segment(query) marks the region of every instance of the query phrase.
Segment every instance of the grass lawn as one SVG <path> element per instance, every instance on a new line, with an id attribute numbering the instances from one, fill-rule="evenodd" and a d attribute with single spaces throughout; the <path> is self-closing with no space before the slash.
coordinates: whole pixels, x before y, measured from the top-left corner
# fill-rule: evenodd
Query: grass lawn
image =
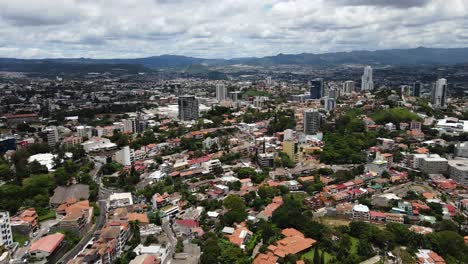
<path id="1" fill-rule="evenodd" d="M 15 242 L 18 242 L 20 247 L 22 247 L 23 246 L 25 242 L 29 240 L 29 237 L 26 236 L 22 234 L 17 233 L 13 233 L 13 238 Z"/>
<path id="2" fill-rule="evenodd" d="M 313 261 L 314 253 L 315 253 L 315 249 L 313 247 L 311 250 L 301 256 L 301 260 L 308 260 Z M 325 252 L 325 263 L 330 263 L 328 262 L 332 259 L 332 255 L 327 252 Z M 323 254 L 323 251 L 321 250 L 319 250 L 320 254 Z"/>
<path id="3" fill-rule="evenodd" d="M 40 222 L 51 219 L 55 219 L 56 217 L 56 215 L 55 211 L 51 210 L 47 210 L 45 214 L 42 214 L 38 215 L 38 221 Z"/>
<path id="4" fill-rule="evenodd" d="M 349 226 L 350 220 L 339 218 L 325 217 L 321 217 L 317 219 L 317 221 L 330 227 L 345 226 Z"/>
<path id="5" fill-rule="evenodd" d="M 357 253 L 359 242 L 359 240 L 357 238 L 351 237 L 351 243 L 350 254 L 353 254 L 358 255 Z"/>

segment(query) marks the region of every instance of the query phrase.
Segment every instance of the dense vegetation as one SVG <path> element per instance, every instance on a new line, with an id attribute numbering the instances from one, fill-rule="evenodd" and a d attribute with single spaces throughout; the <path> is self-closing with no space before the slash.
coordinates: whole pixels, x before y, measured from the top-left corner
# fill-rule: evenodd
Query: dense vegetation
<path id="1" fill-rule="evenodd" d="M 376 143 L 377 134 L 374 132 L 367 132 L 363 122 L 357 118 L 357 112 L 351 112 L 337 120 L 335 126 L 329 126 L 324 128 L 324 136 L 325 146 L 320 155 L 320 160 L 325 163 L 330 164 L 353 164 L 364 163 L 366 160 L 366 155 L 364 151 Z"/>

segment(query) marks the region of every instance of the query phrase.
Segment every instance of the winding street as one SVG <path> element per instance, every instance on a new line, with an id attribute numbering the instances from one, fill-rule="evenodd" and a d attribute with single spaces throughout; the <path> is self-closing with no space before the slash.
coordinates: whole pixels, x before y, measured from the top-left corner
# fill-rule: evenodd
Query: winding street
<path id="1" fill-rule="evenodd" d="M 173 232 L 169 221 L 164 221 L 162 224 L 162 228 L 163 230 L 167 235 L 169 239 L 169 248 L 166 259 L 161 263 L 163 264 L 170 264 L 172 260 L 172 258 L 174 254 L 177 241 L 177 240 Z"/>

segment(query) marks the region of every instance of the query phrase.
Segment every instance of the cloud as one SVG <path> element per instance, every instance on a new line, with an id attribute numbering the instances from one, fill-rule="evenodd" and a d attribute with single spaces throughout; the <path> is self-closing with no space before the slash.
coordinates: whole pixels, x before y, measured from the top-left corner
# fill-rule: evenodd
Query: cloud
<path id="1" fill-rule="evenodd" d="M 245 0 L 119 0 L 66 0 L 58 1 L 36 0 L 0 0 L 0 30 L 1 42 L 0 57 L 40 58 L 45 57 L 71 57 L 122 58 L 174 54 L 212 58 L 223 58 L 273 55 L 279 53 L 321 52 L 414 47 L 423 46 L 446 47 L 464 47 L 468 33 L 468 3 L 464 0 L 266 0 L 259 1 Z"/>
<path id="2" fill-rule="evenodd" d="M 416 7 L 423 6 L 429 3 L 431 1 L 429 0 L 330 0 L 339 4 L 346 5 L 367 6 L 386 6 L 399 8 L 403 8 Z"/>

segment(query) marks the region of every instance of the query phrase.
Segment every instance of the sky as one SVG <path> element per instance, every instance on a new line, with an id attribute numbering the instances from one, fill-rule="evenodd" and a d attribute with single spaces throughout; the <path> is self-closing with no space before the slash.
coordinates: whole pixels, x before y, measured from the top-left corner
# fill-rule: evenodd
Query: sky
<path id="1" fill-rule="evenodd" d="M 257 57 L 275 55 L 281 53 L 320 53 L 357 50 L 375 50 L 395 48 L 436 47 L 446 48 L 459 47 L 468 47 L 468 0 L 259 0 L 0 0 L 0 57 L 21 58 L 55 58 L 59 57 L 114 58 L 134 58 L 170 54 L 209 58 Z"/>

